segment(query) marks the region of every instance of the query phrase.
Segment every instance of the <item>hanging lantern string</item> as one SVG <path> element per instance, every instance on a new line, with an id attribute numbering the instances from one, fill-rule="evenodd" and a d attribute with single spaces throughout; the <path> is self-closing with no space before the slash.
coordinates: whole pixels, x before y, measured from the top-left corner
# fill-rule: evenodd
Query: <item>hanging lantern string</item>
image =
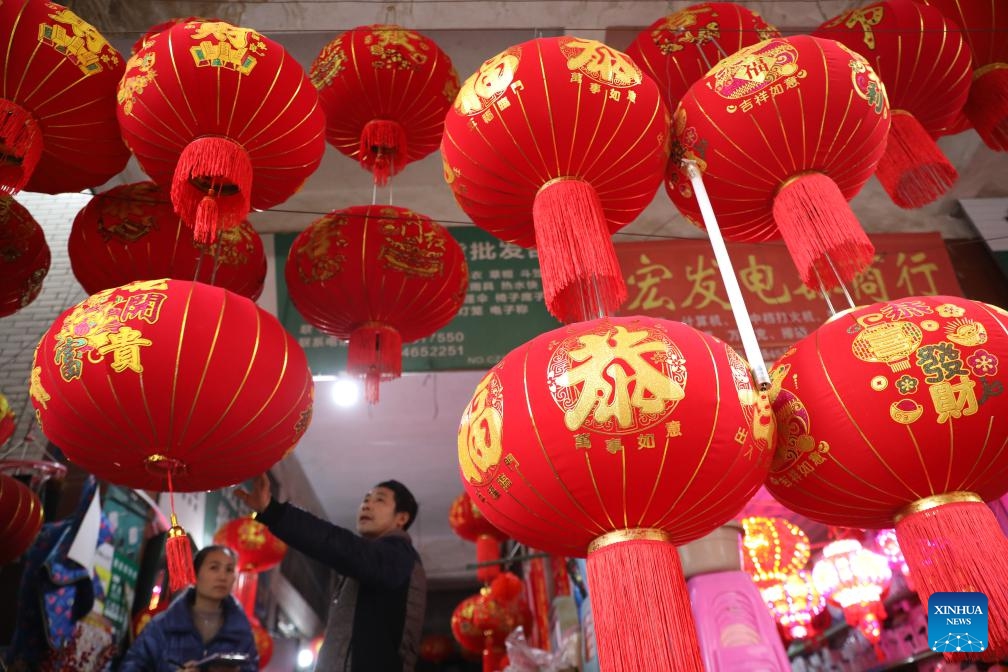
<path id="1" fill-rule="evenodd" d="M 835 316 L 836 311 L 829 296 L 829 290 L 825 288 L 823 281 L 817 267 L 814 263 L 811 267 L 816 277 L 819 287 L 819 292 L 821 296 L 826 302 L 828 311 L 831 316 Z"/>
<path id="2" fill-rule="evenodd" d="M 847 301 L 849 308 L 855 308 L 855 304 L 831 258 L 828 254 L 824 254 L 825 257 L 835 277 L 837 278 L 838 284 L 842 291 Z"/>
<path id="3" fill-rule="evenodd" d="M 770 388 L 770 380 L 767 370 L 732 263 L 718 225 L 717 220 L 703 182 L 702 175 L 694 160 L 682 160 L 690 178 L 728 297 L 743 346 L 744 352 L 758 387 L 764 391 Z"/>
<path id="4" fill-rule="evenodd" d="M 220 264 L 221 247 L 223 239 L 223 235 L 219 235 L 213 245 L 213 265 L 209 284 L 215 285 L 216 277 Z"/>

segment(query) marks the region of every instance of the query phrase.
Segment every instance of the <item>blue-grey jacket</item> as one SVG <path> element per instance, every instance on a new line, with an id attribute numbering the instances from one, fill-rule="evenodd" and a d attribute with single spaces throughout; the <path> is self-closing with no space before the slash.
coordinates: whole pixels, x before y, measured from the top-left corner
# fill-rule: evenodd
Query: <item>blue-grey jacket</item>
<path id="1" fill-rule="evenodd" d="M 250 624 L 236 600 L 230 596 L 223 601 L 224 618 L 219 632 L 205 645 L 194 623 L 191 610 L 195 597 L 195 589 L 190 587 L 171 603 L 168 609 L 154 617 L 143 630 L 128 652 L 119 668 L 119 672 L 175 672 L 187 661 L 201 659 L 212 653 L 238 653 L 248 655 L 250 660 L 241 667 L 241 672 L 258 672 L 258 659 Z"/>

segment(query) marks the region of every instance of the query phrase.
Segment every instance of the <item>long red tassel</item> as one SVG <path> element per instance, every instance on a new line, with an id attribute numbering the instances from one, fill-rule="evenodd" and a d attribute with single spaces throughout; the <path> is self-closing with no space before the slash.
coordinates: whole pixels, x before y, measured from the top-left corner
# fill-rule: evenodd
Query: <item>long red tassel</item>
<path id="1" fill-rule="evenodd" d="M 256 597 L 257 597 L 258 573 L 254 572 L 239 571 L 237 577 L 233 592 L 235 597 L 242 606 L 246 615 L 250 617 L 254 617 Z"/>
<path id="2" fill-rule="evenodd" d="M 984 143 L 996 151 L 1008 151 L 1008 63 L 993 63 L 976 70 L 964 111 Z"/>
<path id="3" fill-rule="evenodd" d="M 44 143 L 41 130 L 29 111 L 7 99 L 0 99 L 0 193 L 12 194 L 21 190 L 29 180 L 42 154 Z"/>
<path id="4" fill-rule="evenodd" d="M 476 547 L 477 563 L 481 563 L 500 560 L 500 543 L 493 537 L 489 535 L 480 535 L 476 541 Z M 479 566 L 476 571 L 478 580 L 483 583 L 488 583 L 501 574 L 501 566 L 498 564 Z"/>
<path id="5" fill-rule="evenodd" d="M 173 175 L 171 197 L 174 208 L 185 224 L 194 229 L 194 239 L 207 244 L 215 242 L 218 231 L 238 227 L 250 210 L 253 170 L 250 158 L 242 146 L 226 137 L 204 136 L 195 139 L 183 149 Z"/>
<path id="6" fill-rule="evenodd" d="M 354 329 L 349 338 L 347 370 L 352 376 L 365 376 L 365 399 L 370 404 L 376 404 L 379 399 L 379 384 L 381 380 L 388 380 L 400 377 L 402 372 L 402 340 L 398 331 L 388 325 L 369 323 Z"/>
<path id="7" fill-rule="evenodd" d="M 166 463 L 169 498 L 171 513 L 171 524 L 165 546 L 166 563 L 169 577 L 169 590 L 173 593 L 183 589 L 196 582 L 194 570 L 192 550 L 189 538 L 184 529 L 178 523 L 174 507 L 174 497 L 172 481 L 172 467 L 170 463 Z"/>
<path id="8" fill-rule="evenodd" d="M 927 498 L 914 503 L 897 522 L 895 527 L 898 541 L 915 583 L 922 604 L 926 605 L 933 592 L 982 592 L 989 600 L 988 637 L 989 643 L 986 651 L 979 653 L 954 654 L 955 659 L 996 661 L 1008 658 L 1008 588 L 1008 540 L 998 524 L 994 514 L 977 494 L 964 492 L 953 492 Z"/>
<path id="9" fill-rule="evenodd" d="M 704 672 L 695 626 L 678 551 L 661 530 L 635 530 L 612 531 L 593 542 L 587 558 L 588 579 L 598 647 L 600 668 L 609 672 Z"/>
<path id="10" fill-rule="evenodd" d="M 593 185 L 575 178 L 559 178 L 549 181 L 539 189 L 533 204 L 533 221 L 540 262 L 545 303 L 550 313 L 564 323 L 577 322 L 613 314 L 626 299 L 627 291 L 613 245 L 602 204 Z"/>
<path id="11" fill-rule="evenodd" d="M 360 165 L 373 174 L 375 184 L 382 186 L 386 185 L 389 177 L 399 173 L 408 163 L 406 131 L 397 121 L 374 118 L 365 125 L 361 133 L 358 157 Z"/>
<path id="12" fill-rule="evenodd" d="M 836 183 L 822 172 L 808 172 L 793 177 L 780 188 L 773 201 L 773 216 L 805 286 L 818 291 L 820 287 L 816 274 L 818 270 L 825 290 L 837 287 L 841 281 L 848 282 L 871 264 L 874 256 L 874 247 L 868 238 Z M 836 269 L 837 278 L 830 265 L 830 260 Z"/>
<path id="13" fill-rule="evenodd" d="M 957 172 L 931 136 L 914 116 L 901 110 L 892 110 L 892 121 L 885 151 L 876 167 L 876 177 L 896 205 L 908 209 L 919 208 L 932 202 L 947 192 L 958 178 Z"/>

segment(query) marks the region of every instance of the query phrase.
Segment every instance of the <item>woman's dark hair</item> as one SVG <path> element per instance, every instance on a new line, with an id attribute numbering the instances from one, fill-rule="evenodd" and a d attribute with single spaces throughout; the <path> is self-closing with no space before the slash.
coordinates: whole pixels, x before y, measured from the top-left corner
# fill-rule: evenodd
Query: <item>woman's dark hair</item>
<path id="1" fill-rule="evenodd" d="M 406 486 L 395 480 L 388 480 L 377 484 L 375 487 L 382 487 L 390 490 L 394 493 L 395 503 L 395 512 L 405 512 L 409 514 L 409 518 L 405 524 L 403 529 L 408 529 L 416 518 L 418 511 L 418 504 L 415 498 Z"/>
<path id="2" fill-rule="evenodd" d="M 197 552 L 193 560 L 195 574 L 198 575 L 199 571 L 207 556 L 211 553 L 217 551 L 222 552 L 229 556 L 237 563 L 237 553 L 229 547 L 222 545 L 211 545 L 203 548 Z"/>

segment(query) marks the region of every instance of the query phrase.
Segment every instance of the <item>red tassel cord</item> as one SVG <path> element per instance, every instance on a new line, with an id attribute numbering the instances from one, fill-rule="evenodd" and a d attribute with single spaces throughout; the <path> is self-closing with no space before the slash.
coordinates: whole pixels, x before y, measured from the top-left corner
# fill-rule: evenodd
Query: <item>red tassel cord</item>
<path id="1" fill-rule="evenodd" d="M 405 130 L 397 121 L 376 119 L 368 122 L 362 130 L 358 154 L 358 159 L 361 166 L 373 174 L 375 184 L 382 186 L 386 185 L 390 177 L 399 173 L 408 162 L 407 151 L 407 135 Z"/>
<path id="2" fill-rule="evenodd" d="M 489 535 L 480 535 L 476 541 L 477 564 L 488 562 L 500 560 L 500 542 L 495 538 Z M 489 583 L 502 573 L 500 564 L 489 564 L 477 567 L 477 577 L 480 582 L 485 583 Z"/>
<path id="3" fill-rule="evenodd" d="M 379 399 L 379 385 L 382 380 L 388 380 L 400 377 L 402 372 L 402 340 L 398 331 L 391 327 L 376 323 L 369 323 L 354 329 L 349 340 L 347 367 L 348 373 L 354 376 L 365 376 L 365 399 L 370 404 L 376 404 Z"/>
<path id="4" fill-rule="evenodd" d="M 773 201 L 773 217 L 804 284 L 813 290 L 820 291 L 819 278 L 825 290 L 839 286 L 840 282 L 848 283 L 871 264 L 874 256 L 874 248 L 835 182 L 823 173 L 809 172 L 792 177 L 781 186 Z"/>
<path id="5" fill-rule="evenodd" d="M 1008 63 L 991 63 L 976 70 L 964 111 L 976 131 L 987 146 L 997 151 L 1008 151 Z"/>
<path id="6" fill-rule="evenodd" d="M 545 303 L 550 313 L 564 323 L 577 322 L 613 314 L 626 299 L 627 291 L 611 239 L 608 223 L 599 197 L 593 186 L 585 181 L 573 178 L 558 178 L 548 182 L 539 189 L 533 204 L 533 219 L 537 249 L 539 254 Z"/>
<path id="7" fill-rule="evenodd" d="M 0 99 L 0 193 L 13 194 L 23 189 L 30 178 L 41 156 L 43 149 L 43 138 L 41 130 L 29 111 L 6 99 Z"/>
<path id="8" fill-rule="evenodd" d="M 173 175 L 171 197 L 174 208 L 185 224 L 194 229 L 194 239 L 205 244 L 214 243 L 219 231 L 239 226 L 251 208 L 251 192 L 253 181 L 253 170 L 250 158 L 242 146 L 228 138 L 216 136 L 204 136 L 191 141 L 181 153 Z"/>
<path id="9" fill-rule="evenodd" d="M 892 121 L 885 151 L 876 168 L 876 177 L 895 204 L 906 209 L 919 208 L 934 201 L 947 192 L 958 178 L 958 173 L 930 135 L 913 115 L 901 110 L 892 110 Z"/>
<path id="10" fill-rule="evenodd" d="M 169 589 L 173 593 L 183 589 L 195 583 L 195 577 L 191 544 L 190 540 L 184 529 L 179 525 L 175 513 L 171 473 L 169 469 L 168 476 L 169 499 L 171 511 L 171 527 L 168 532 L 165 548 L 165 553 L 169 579 Z"/>

